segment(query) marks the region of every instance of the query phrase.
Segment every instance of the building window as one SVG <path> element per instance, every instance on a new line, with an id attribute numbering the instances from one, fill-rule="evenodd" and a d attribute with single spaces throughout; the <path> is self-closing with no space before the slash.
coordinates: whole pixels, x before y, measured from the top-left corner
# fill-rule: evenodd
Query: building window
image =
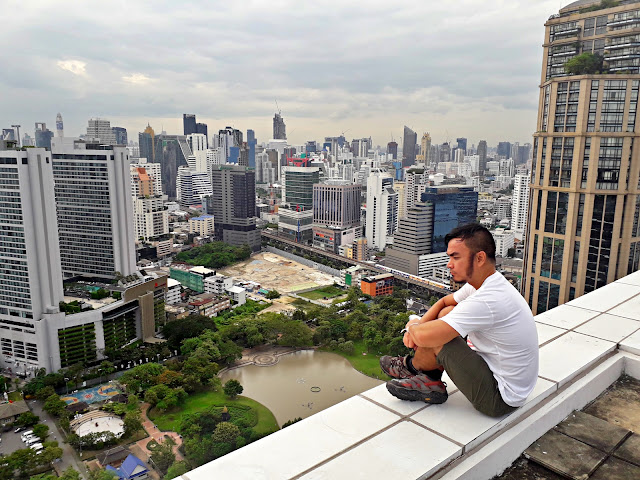
<path id="1" fill-rule="evenodd" d="M 600 146 L 598 162 L 598 166 L 596 184 L 596 189 L 610 190 L 614 190 L 618 189 L 619 178 L 621 161 L 623 144 L 623 138 L 617 138 L 605 137 L 600 139 Z"/>
<path id="2" fill-rule="evenodd" d="M 615 217 L 616 195 L 595 195 L 588 250 L 588 254 L 585 279 L 585 288 L 584 293 L 590 292 L 606 284 L 607 280 L 608 271 L 610 267 L 610 259 L 613 230 L 613 225 Z"/>
<path id="3" fill-rule="evenodd" d="M 577 280 L 577 275 L 579 259 L 580 243 L 580 241 L 575 241 L 574 244 L 573 260 L 572 267 L 571 281 L 575 283 Z"/>
<path id="4" fill-rule="evenodd" d="M 577 215 L 576 228 L 576 235 L 577 237 L 581 236 L 582 232 L 582 228 L 584 212 L 585 196 L 584 194 L 580 194 L 579 199 L 578 211 Z"/>

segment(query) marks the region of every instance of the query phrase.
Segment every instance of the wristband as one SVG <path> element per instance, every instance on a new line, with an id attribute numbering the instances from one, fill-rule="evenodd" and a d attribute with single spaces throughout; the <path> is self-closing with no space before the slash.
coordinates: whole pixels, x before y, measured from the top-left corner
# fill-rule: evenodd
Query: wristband
<path id="1" fill-rule="evenodd" d="M 415 323 L 410 323 L 407 327 L 402 329 L 400 333 L 403 333 L 408 332 L 410 327 L 419 324 L 418 322 L 413 322 Z"/>

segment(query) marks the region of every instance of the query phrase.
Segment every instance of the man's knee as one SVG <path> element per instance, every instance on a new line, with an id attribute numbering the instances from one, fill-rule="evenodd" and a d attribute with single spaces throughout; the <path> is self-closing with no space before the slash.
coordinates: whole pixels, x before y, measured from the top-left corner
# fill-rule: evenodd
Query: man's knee
<path id="1" fill-rule="evenodd" d="M 448 306 L 443 308 L 442 308 L 438 314 L 438 318 L 442 318 L 454 309 L 454 306 Z"/>

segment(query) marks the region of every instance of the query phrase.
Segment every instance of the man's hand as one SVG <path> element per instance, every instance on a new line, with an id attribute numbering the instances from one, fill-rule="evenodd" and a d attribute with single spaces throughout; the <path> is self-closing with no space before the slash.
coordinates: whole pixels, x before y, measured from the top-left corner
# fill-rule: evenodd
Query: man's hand
<path id="1" fill-rule="evenodd" d="M 416 346 L 413 340 L 407 331 L 404 334 L 403 341 L 404 345 L 408 348 L 411 349 L 415 349 Z"/>

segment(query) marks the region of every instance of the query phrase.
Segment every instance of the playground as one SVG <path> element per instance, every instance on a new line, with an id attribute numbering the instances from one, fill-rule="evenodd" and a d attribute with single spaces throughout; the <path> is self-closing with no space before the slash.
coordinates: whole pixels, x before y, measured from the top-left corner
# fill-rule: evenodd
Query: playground
<path id="1" fill-rule="evenodd" d="M 80 437 L 93 433 L 98 433 L 111 432 L 119 438 L 124 432 L 124 423 L 119 417 L 109 413 L 97 410 L 97 411 L 90 412 L 73 420 L 70 425 L 73 431 Z"/>
<path id="2" fill-rule="evenodd" d="M 116 385 L 110 383 L 86 389 L 70 394 L 61 397 L 62 400 L 69 404 L 80 402 L 84 402 L 88 404 L 94 403 L 106 400 L 121 392 L 114 386 Z"/>

